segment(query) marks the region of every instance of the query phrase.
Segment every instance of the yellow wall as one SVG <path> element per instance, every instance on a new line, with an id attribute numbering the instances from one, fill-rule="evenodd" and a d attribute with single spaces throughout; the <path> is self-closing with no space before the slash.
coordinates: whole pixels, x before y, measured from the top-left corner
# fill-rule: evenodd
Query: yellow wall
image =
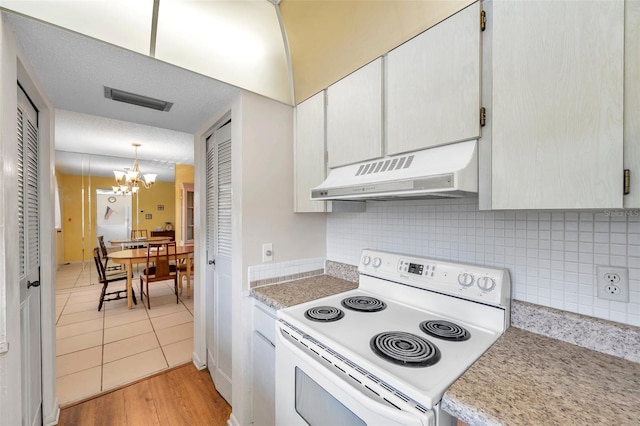
<path id="1" fill-rule="evenodd" d="M 175 232 L 175 240 L 179 245 L 182 240 L 182 192 L 181 187 L 182 183 L 194 183 L 194 165 L 179 164 L 175 164 L 175 217 L 176 217 L 174 226 Z"/>
<path id="2" fill-rule="evenodd" d="M 56 229 L 55 243 L 56 245 L 56 264 L 59 268 L 65 261 L 64 254 L 64 236 L 63 229 Z M 55 181 L 58 187 L 60 202 L 61 225 L 64 223 L 64 216 L 65 218 L 63 198 L 64 197 L 62 183 L 62 175 L 57 171 L 55 171 Z"/>
<path id="3" fill-rule="evenodd" d="M 87 260 L 92 259 L 92 250 L 97 244 L 95 232 L 96 204 L 96 188 L 110 188 L 113 184 L 113 178 L 58 174 L 62 209 L 62 228 L 64 243 L 64 262 Z M 174 182 L 156 182 L 151 189 L 140 189 L 138 199 L 139 206 L 138 211 L 143 209 L 144 213 L 138 213 L 140 229 L 154 230 L 157 226 L 164 229 L 165 222 L 175 223 Z M 132 200 L 132 210 L 136 211 L 136 196 Z M 132 227 L 136 227 L 136 214 L 132 218 Z M 152 214 L 152 220 L 145 219 L 146 212 Z M 159 204 L 165 205 L 163 211 L 156 210 Z M 84 221 L 82 213 L 84 204 Z M 84 239 L 83 236 L 83 223 L 84 225 Z"/>
<path id="4" fill-rule="evenodd" d="M 304 100 L 378 57 L 384 54 L 470 4 L 473 0 L 373 0 L 367 1 L 355 0 L 328 1 L 324 0 L 284 0 L 279 4 L 290 47 L 295 92 L 296 104 Z"/>

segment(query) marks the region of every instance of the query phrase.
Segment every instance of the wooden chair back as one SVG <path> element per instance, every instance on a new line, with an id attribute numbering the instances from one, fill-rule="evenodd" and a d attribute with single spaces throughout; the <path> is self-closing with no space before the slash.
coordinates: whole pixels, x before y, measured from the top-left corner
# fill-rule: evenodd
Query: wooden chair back
<path id="1" fill-rule="evenodd" d="M 131 239 L 142 238 L 148 238 L 148 231 L 145 229 L 138 229 L 136 230 L 131 230 Z"/>
<path id="2" fill-rule="evenodd" d="M 148 243 L 146 265 L 145 271 L 143 271 L 143 278 L 148 282 L 164 281 L 170 279 L 175 280 L 177 272 L 176 265 L 177 265 L 176 242 L 152 242 Z"/>
<path id="3" fill-rule="evenodd" d="M 126 294 L 127 293 L 126 289 L 107 292 L 108 286 L 111 282 L 119 281 L 127 279 L 127 274 L 124 272 L 107 275 L 106 271 L 101 258 L 100 257 L 100 248 L 96 246 L 93 250 L 93 255 L 98 275 L 99 282 L 103 285 L 99 300 L 98 311 L 100 311 L 104 302 L 122 299 L 127 297 Z M 134 303 L 137 304 L 137 302 L 134 290 L 132 288 L 132 298 Z"/>
<path id="4" fill-rule="evenodd" d="M 98 275 L 99 282 L 101 283 L 105 283 L 106 281 L 106 274 L 100 255 L 99 247 L 95 247 L 93 250 L 93 255 Z"/>

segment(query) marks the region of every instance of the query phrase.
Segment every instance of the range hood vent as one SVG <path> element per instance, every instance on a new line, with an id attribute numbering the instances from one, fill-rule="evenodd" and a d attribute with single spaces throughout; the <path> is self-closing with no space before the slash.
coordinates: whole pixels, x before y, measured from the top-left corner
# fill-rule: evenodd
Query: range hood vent
<path id="1" fill-rule="evenodd" d="M 104 94 L 105 98 L 121 102 L 135 105 L 161 111 L 168 111 L 172 108 L 173 103 L 144 96 L 104 86 Z"/>
<path id="2" fill-rule="evenodd" d="M 473 140 L 428 149 L 407 154 L 388 157 L 381 159 L 335 168 L 331 170 L 326 180 L 319 186 L 311 190 L 311 200 L 355 200 L 378 199 L 462 197 L 476 194 L 478 189 L 477 141 Z"/>

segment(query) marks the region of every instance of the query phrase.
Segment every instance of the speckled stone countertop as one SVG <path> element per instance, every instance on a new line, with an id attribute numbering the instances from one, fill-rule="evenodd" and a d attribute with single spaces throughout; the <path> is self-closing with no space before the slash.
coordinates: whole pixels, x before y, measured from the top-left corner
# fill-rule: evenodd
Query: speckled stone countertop
<path id="1" fill-rule="evenodd" d="M 640 364 L 511 326 L 498 341 L 447 390 L 442 401 L 442 408 L 472 426 L 485 425 L 640 425 Z"/>
<path id="2" fill-rule="evenodd" d="M 316 276 L 283 283 L 252 288 L 251 295 L 263 303 L 276 309 L 280 309 L 320 298 L 338 293 L 343 292 L 357 288 L 358 284 L 353 282 L 327 275 Z"/>

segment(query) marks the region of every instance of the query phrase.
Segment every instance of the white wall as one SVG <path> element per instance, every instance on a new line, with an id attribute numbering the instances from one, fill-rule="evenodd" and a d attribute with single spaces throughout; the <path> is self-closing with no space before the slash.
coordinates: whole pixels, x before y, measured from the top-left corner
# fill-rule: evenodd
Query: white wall
<path id="1" fill-rule="evenodd" d="M 512 298 L 519 300 L 632 325 L 640 326 L 640 210 L 584 211 L 500 211 L 490 212 L 478 211 L 477 198 L 457 200 L 434 200 L 379 202 L 367 202 L 366 213 L 331 213 L 327 220 L 327 259 L 357 265 L 362 248 L 371 248 L 430 257 L 508 268 L 512 279 Z M 628 267 L 630 280 L 630 303 L 621 303 L 598 299 L 594 281 L 595 265 L 611 265 Z"/>
<path id="2" fill-rule="evenodd" d="M 294 197 L 293 176 L 293 107 L 244 91 L 225 109 L 219 112 L 195 137 L 195 161 L 194 178 L 196 198 L 196 228 L 206 230 L 206 179 L 206 164 L 205 139 L 214 125 L 230 113 L 232 121 L 233 240 L 232 281 L 232 342 L 233 360 L 232 377 L 233 383 L 231 424 L 251 424 L 251 299 L 248 294 L 249 286 L 249 267 L 262 264 L 261 248 L 263 243 L 273 243 L 274 263 L 322 257 L 326 254 L 326 214 L 293 214 Z M 204 285 L 211 278 L 207 277 L 205 232 L 196 234 L 195 247 L 196 268 L 195 300 L 200 302 L 195 305 L 194 362 L 202 367 L 206 358 L 205 338 L 207 325 L 205 312 L 213 307 L 204 305 Z"/>
<path id="3" fill-rule="evenodd" d="M 0 356 L 0 425 L 20 424 L 21 418 L 20 344 L 19 287 L 14 284 L 18 282 L 18 254 L 14 243 L 18 241 L 17 218 L 12 213 L 17 202 L 17 192 L 8 188 L 10 182 L 15 182 L 17 175 L 15 160 L 17 153 L 15 138 L 16 126 L 15 121 L 17 100 L 16 47 L 15 41 L 5 20 L 0 17 L 0 146 L 0 156 L 2 163 L 0 170 L 0 182 L 2 182 L 2 196 L 0 196 L 0 275 L 0 337 L 0 342 L 9 342 L 9 352 Z"/>
<path id="4" fill-rule="evenodd" d="M 53 424 L 57 421 L 58 405 L 55 393 L 55 323 L 54 319 L 55 305 L 55 237 L 53 205 L 54 193 L 53 179 L 54 173 L 53 149 L 54 131 L 53 108 L 26 61 L 10 28 L 2 15 L 0 19 L 0 186 L 1 193 L 0 200 L 0 342 L 9 342 L 9 352 L 0 356 L 0 425 L 21 424 L 21 355 L 19 273 L 19 259 L 16 247 L 18 235 L 17 193 L 14 186 L 17 176 L 16 162 L 17 154 L 16 132 L 17 90 L 16 82 L 19 81 L 38 109 L 39 141 L 39 185 L 41 209 L 40 224 L 41 307 L 43 420 L 44 424 Z"/>
<path id="5" fill-rule="evenodd" d="M 251 358 L 252 304 L 247 292 L 249 288 L 249 267 L 262 264 L 262 243 L 272 243 L 274 263 L 307 258 L 323 257 L 326 251 L 326 216 L 322 214 L 293 214 L 294 201 L 293 170 L 293 111 L 292 107 L 244 91 L 232 114 L 234 220 L 239 220 L 239 235 L 234 235 L 233 298 L 233 363 L 232 421 L 248 425 L 251 421 Z M 241 253 L 238 267 L 236 253 Z"/>
<path id="6" fill-rule="evenodd" d="M 307 258 L 324 257 L 326 250 L 326 215 L 319 213 L 294 214 L 293 139 L 293 108 L 262 97 L 246 93 L 243 97 L 242 108 L 243 119 L 242 138 L 242 205 L 243 283 L 248 290 L 247 267 L 262 264 L 262 243 L 273 243 L 273 263 Z"/>

